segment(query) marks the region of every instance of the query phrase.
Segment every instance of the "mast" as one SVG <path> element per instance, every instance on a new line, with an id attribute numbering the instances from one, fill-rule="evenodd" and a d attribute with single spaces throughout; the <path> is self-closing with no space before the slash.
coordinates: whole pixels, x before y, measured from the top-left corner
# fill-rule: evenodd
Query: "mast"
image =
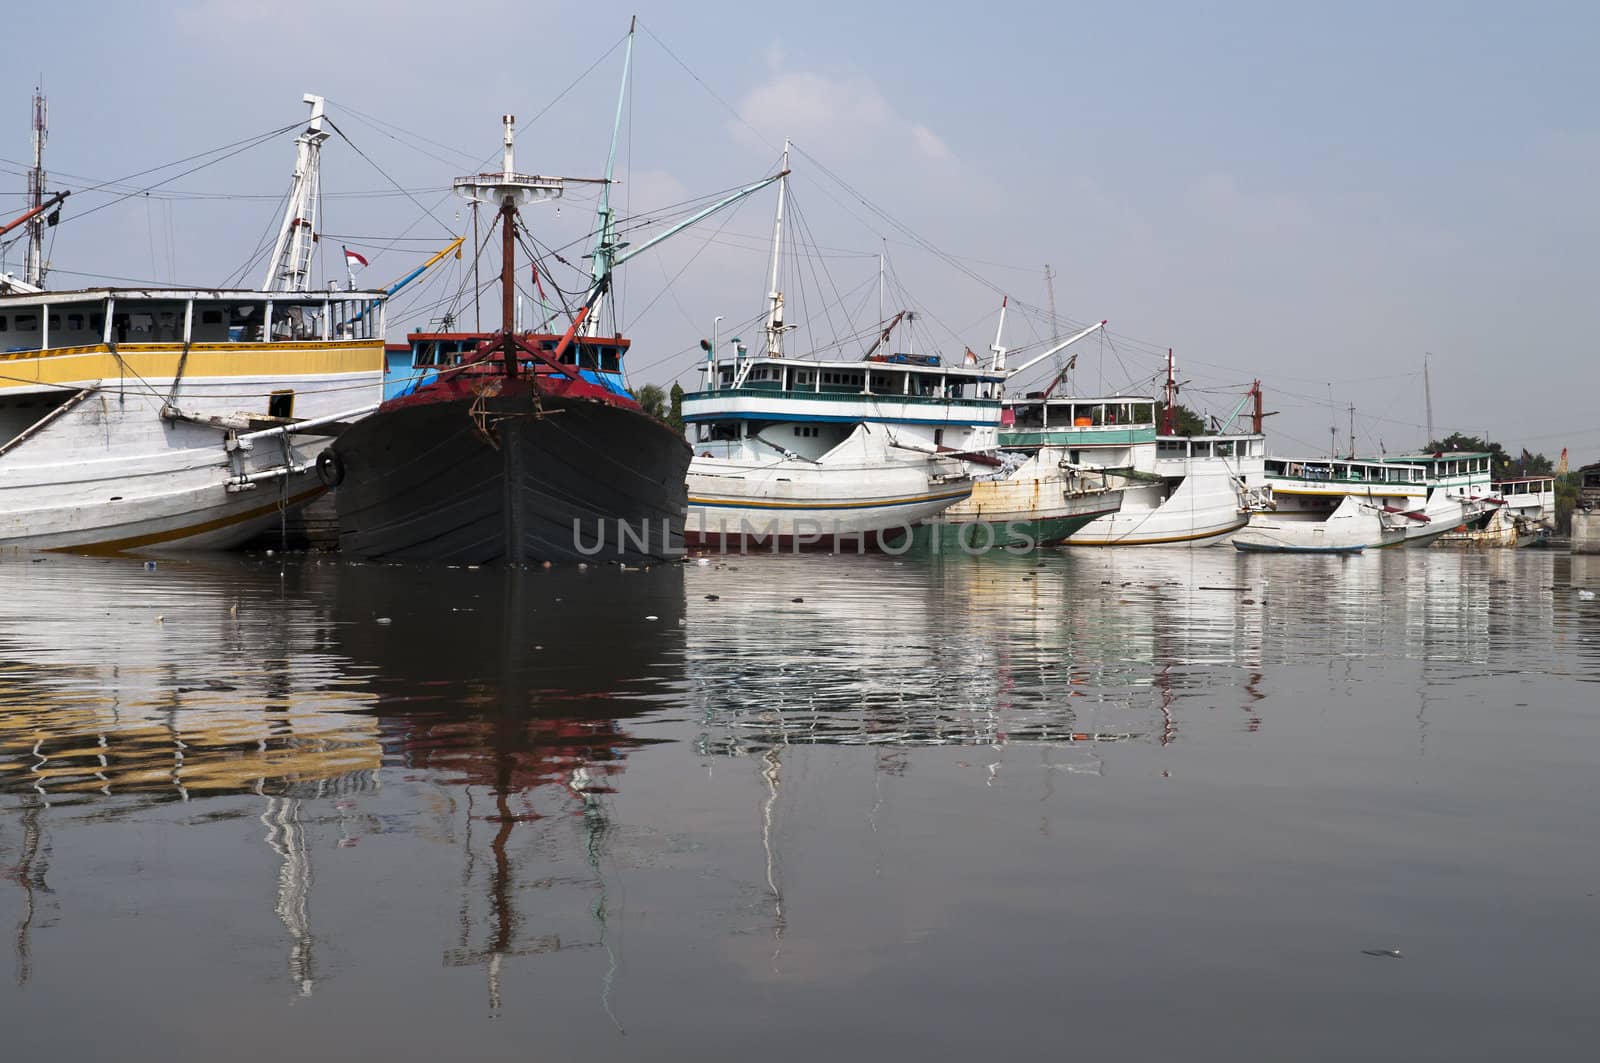
<path id="1" fill-rule="evenodd" d="M 607 292 L 606 280 L 612 269 L 617 248 L 614 231 L 614 214 L 609 201 L 620 130 L 627 90 L 636 22 L 636 16 L 630 22 L 612 135 L 605 172 L 598 199 L 596 241 L 591 258 L 591 293 L 599 291 L 585 325 L 584 336 L 598 336 L 601 320 L 600 314 Z"/>
<path id="2" fill-rule="evenodd" d="M 455 193 L 474 202 L 494 203 L 498 207 L 502 232 L 502 266 L 501 271 L 502 303 L 500 341 L 504 354 L 504 373 L 509 379 L 517 375 L 518 362 L 515 329 L 516 298 L 514 273 L 515 265 L 515 232 L 519 205 L 523 203 L 546 202 L 560 197 L 564 193 L 565 179 L 516 173 L 514 162 L 515 115 L 502 114 L 503 140 L 502 171 L 458 178 L 453 183 Z"/>
<path id="3" fill-rule="evenodd" d="M 1167 359 L 1167 369 L 1165 387 L 1165 406 L 1163 414 L 1162 434 L 1169 436 L 1175 434 L 1175 417 L 1174 408 L 1178 389 L 1176 378 L 1173 350 L 1169 348 Z"/>
<path id="4" fill-rule="evenodd" d="M 1355 439 L 1354 420 L 1355 408 L 1353 403 L 1349 403 L 1349 424 L 1348 457 L 1353 460 L 1355 456 Z"/>
<path id="5" fill-rule="evenodd" d="M 775 219 L 769 290 L 770 309 L 767 327 L 768 339 L 768 353 L 770 357 L 782 357 L 782 341 L 784 328 L 783 315 L 783 296 L 778 287 L 781 258 L 781 241 L 787 180 L 780 181 Z M 781 172 L 788 173 L 790 142 L 786 137 L 780 167 Z"/>
<path id="6" fill-rule="evenodd" d="M 1001 371 L 1005 369 L 1005 357 L 1007 349 L 1002 345 L 1002 337 L 1008 303 L 1008 296 L 1003 296 L 1001 308 L 997 324 L 995 339 L 990 349 L 993 355 L 991 362 L 991 371 Z"/>
<path id="7" fill-rule="evenodd" d="M 1053 272 L 1050 265 L 1046 264 L 1044 268 L 1051 325 L 1051 339 L 1052 345 L 1059 340 L 1059 326 L 1057 316 L 1056 302 L 1053 284 Z"/>
<path id="8" fill-rule="evenodd" d="M 36 86 L 33 102 L 32 132 L 33 164 L 28 174 L 28 205 L 30 210 L 39 211 L 28 223 L 28 240 L 24 272 L 24 282 L 36 288 L 43 288 L 46 271 L 43 259 L 43 236 L 46 225 L 42 213 L 46 175 L 43 166 L 44 149 L 47 136 L 46 102 L 41 89 Z"/>
<path id="9" fill-rule="evenodd" d="M 878 297 L 879 316 L 878 321 L 881 330 L 885 320 L 885 254 L 882 248 L 879 256 Z M 882 246 L 886 247 L 886 238 Z"/>
<path id="10" fill-rule="evenodd" d="M 311 114 L 306 128 L 296 139 L 296 164 L 284 215 L 262 287 L 266 291 L 309 291 L 311 258 L 316 238 L 316 217 L 320 194 L 320 148 L 330 135 L 323 130 L 324 98 L 307 93 L 302 100 L 310 106 Z"/>
<path id="11" fill-rule="evenodd" d="M 504 373 L 508 379 L 516 377 L 518 364 L 514 337 L 515 327 L 515 226 L 517 211 L 514 195 L 506 195 L 502 200 L 500 209 L 502 233 L 502 319 L 501 328 L 504 347 Z M 508 179 L 514 172 L 514 115 L 506 114 L 502 117 L 504 133 L 503 148 L 503 173 Z"/>
<path id="12" fill-rule="evenodd" d="M 481 332 L 481 283 L 479 277 L 480 240 L 479 231 L 479 204 L 477 200 L 473 200 L 471 204 L 471 211 L 473 223 L 473 239 L 475 251 L 472 268 L 473 274 L 474 306 L 474 331 Z"/>
<path id="13" fill-rule="evenodd" d="M 1434 432 L 1433 413 L 1431 401 L 1431 387 L 1429 373 L 1429 361 L 1431 354 L 1425 352 L 1424 365 L 1424 383 L 1426 424 L 1427 438 L 1425 442 L 1425 447 L 1431 447 L 1434 442 Z"/>

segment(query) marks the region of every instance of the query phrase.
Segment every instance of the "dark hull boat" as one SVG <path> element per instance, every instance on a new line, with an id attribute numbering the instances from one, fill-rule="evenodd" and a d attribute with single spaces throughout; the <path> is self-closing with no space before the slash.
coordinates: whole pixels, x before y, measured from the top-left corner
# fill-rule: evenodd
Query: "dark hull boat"
<path id="1" fill-rule="evenodd" d="M 517 329 L 515 267 L 520 206 L 557 200 L 572 179 L 518 173 L 514 166 L 514 116 L 504 115 L 502 171 L 458 178 L 453 186 L 466 200 L 496 207 L 501 236 L 501 324 L 498 333 L 420 333 L 410 336 L 411 373 L 385 390 L 386 402 L 346 432 L 318 461 L 324 482 L 337 486 L 340 551 L 373 560 L 461 563 L 614 562 L 640 564 L 682 557 L 690 447 L 681 434 L 645 412 L 625 387 L 621 364 L 630 343 L 616 330 L 599 326 L 615 267 L 717 211 L 781 179 L 782 172 L 725 197 L 631 247 L 617 237 L 609 197 L 624 99 L 620 96 L 605 177 L 591 182 L 599 185 L 596 233 L 585 297 L 562 335 L 542 331 L 566 310 L 560 307 L 531 332 Z M 537 260 L 534 274 L 540 310 L 546 309 L 543 287 Z"/>
<path id="2" fill-rule="evenodd" d="M 527 366 L 517 376 L 504 376 L 499 359 L 468 365 L 391 401 L 341 435 L 325 465 L 330 478 L 341 480 L 337 494 L 341 553 L 374 560 L 465 563 L 614 562 L 637 564 L 682 557 L 686 497 L 685 474 L 693 452 L 680 435 L 605 385 Z"/>

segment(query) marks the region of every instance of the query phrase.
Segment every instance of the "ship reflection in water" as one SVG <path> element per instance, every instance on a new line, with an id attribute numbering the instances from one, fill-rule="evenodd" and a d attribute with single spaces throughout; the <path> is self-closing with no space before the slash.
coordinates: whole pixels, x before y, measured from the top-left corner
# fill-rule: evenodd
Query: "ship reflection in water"
<path id="1" fill-rule="evenodd" d="M 705 565 L 515 571 L 266 558 L 186 562 L 21 557 L 0 567 L 0 922 L 11 927 L 16 976 L 0 989 L 0 1013 L 23 1048 L 137 1060 L 191 1056 L 240 1028 L 271 1032 L 228 1041 L 237 1059 L 344 1050 L 400 1059 L 544 1052 L 622 1058 L 806 1058 L 845 1045 L 939 1056 L 1054 1042 L 1129 1055 L 1263 1056 L 1308 1039 L 1331 1054 L 1386 1058 L 1560 1055 L 1580 1043 L 1589 949 L 1573 926 L 1593 925 L 1597 863 L 1587 821 L 1599 745 L 1600 612 L 1574 589 L 1600 586 L 1600 566 L 1549 552 L 1390 551 L 1353 559 L 1256 557 L 1220 550 L 1075 551 L 1030 558 L 710 558 Z M 1364 957 L 1366 948 L 1401 948 L 1403 964 Z"/>

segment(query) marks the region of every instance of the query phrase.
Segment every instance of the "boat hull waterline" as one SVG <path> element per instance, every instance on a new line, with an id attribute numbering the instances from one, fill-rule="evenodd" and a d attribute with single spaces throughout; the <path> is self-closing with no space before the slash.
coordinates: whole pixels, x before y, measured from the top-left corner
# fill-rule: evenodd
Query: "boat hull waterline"
<path id="1" fill-rule="evenodd" d="M 544 384 L 536 405 L 525 377 L 492 397 L 446 381 L 391 403 L 341 436 L 335 448 L 343 481 L 337 493 L 341 552 L 368 560 L 458 563 L 615 562 L 640 565 L 684 555 L 685 474 L 691 454 L 688 444 L 662 422 L 616 402 L 551 394 Z"/>
<path id="2" fill-rule="evenodd" d="M 292 390 L 302 421 L 370 411 L 345 408 L 369 395 L 376 406 L 381 348 L 367 350 L 370 372 L 185 379 L 177 387 L 184 417 L 162 416 L 174 380 L 157 376 L 137 382 L 85 381 L 73 397 L 11 439 L 0 456 L 0 545 L 6 548 L 103 552 L 231 549 L 278 525 L 287 511 L 323 493 L 313 465 L 328 441 L 321 429 L 281 435 L 266 417 L 249 426 L 250 410 L 263 411 L 267 393 Z M 25 402 L 34 397 L 19 388 L 0 391 L 0 402 Z"/>

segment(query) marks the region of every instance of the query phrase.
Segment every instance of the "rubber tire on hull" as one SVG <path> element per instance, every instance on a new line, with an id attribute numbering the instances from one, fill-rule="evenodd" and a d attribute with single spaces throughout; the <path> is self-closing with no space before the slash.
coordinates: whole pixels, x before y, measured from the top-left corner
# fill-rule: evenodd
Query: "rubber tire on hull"
<path id="1" fill-rule="evenodd" d="M 532 415 L 525 399 L 490 399 L 486 405 L 493 442 L 479 429 L 467 399 L 383 409 L 346 430 L 335 446 L 346 473 L 337 497 L 341 552 L 361 559 L 460 563 L 619 562 L 634 564 L 681 558 L 687 494 L 685 476 L 693 451 L 671 428 L 638 411 L 591 401 L 545 400 L 543 416 Z M 631 534 L 619 534 L 619 521 Z"/>

